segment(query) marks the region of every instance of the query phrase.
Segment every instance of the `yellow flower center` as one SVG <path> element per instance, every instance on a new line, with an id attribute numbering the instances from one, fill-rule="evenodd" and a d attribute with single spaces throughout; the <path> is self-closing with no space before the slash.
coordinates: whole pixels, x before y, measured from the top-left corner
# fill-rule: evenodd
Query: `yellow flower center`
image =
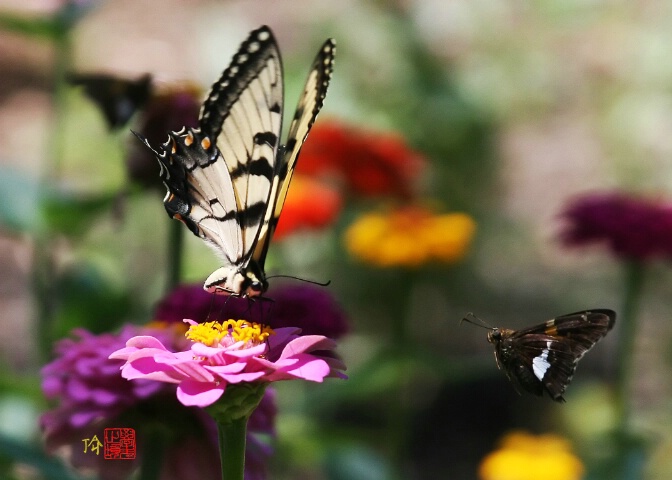
<path id="1" fill-rule="evenodd" d="M 208 322 L 190 326 L 185 335 L 187 339 L 212 347 L 240 342 L 244 342 L 246 348 L 257 345 L 266 341 L 269 336 L 275 333 L 270 327 L 253 322 L 249 322 L 245 320 L 235 320 L 231 319 L 221 323 L 216 321 Z"/>

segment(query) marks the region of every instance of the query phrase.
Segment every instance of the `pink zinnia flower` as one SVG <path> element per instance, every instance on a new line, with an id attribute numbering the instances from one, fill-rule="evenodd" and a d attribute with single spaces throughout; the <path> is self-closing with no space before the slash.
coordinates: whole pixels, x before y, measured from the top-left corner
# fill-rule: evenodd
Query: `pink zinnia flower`
<path id="1" fill-rule="evenodd" d="M 571 202 L 561 215 L 565 223 L 564 227 L 559 236 L 566 246 L 578 246 L 601 243 L 609 247 L 617 256 L 632 260 L 646 260 L 656 256 L 669 258 L 672 254 L 672 205 L 650 200 L 635 198 L 619 192 L 614 193 L 592 194 L 580 197 Z"/>
<path id="2" fill-rule="evenodd" d="M 183 405 L 205 407 L 213 404 L 223 395 L 228 385 L 244 382 L 265 383 L 282 380 L 301 379 L 320 382 L 328 376 L 345 377 L 340 371 L 345 369 L 344 364 L 336 358 L 328 356 L 336 346 L 334 341 L 319 335 L 298 336 L 300 330 L 296 328 L 280 328 L 274 331 L 259 324 L 240 320 L 232 320 L 199 324 L 191 320 L 184 320 L 191 326 L 186 337 L 193 342 L 190 349 L 174 353 L 166 348 L 160 340 L 151 336 L 140 336 L 129 339 L 125 347 L 113 353 L 109 358 L 125 360 L 121 375 L 127 379 L 147 379 L 177 384 L 177 398 Z"/>
<path id="3" fill-rule="evenodd" d="M 183 349 L 188 343 L 183 334 L 185 329 L 183 324 L 174 324 L 169 328 L 155 328 L 127 325 L 117 334 L 94 334 L 82 329 L 74 330 L 74 338 L 60 340 L 55 346 L 55 359 L 42 369 L 42 388 L 46 397 L 56 403 L 54 407 L 39 418 L 48 452 L 68 452 L 70 463 L 77 468 L 93 469 L 101 479 L 128 478 L 139 465 L 152 432 L 158 424 L 166 441 L 160 480 L 199 480 L 220 478 L 221 473 L 215 421 L 201 409 L 184 407 L 175 397 L 175 385 L 147 380 L 129 382 L 120 377 L 119 370 L 123 362 L 107 358 L 111 353 L 120 349 L 134 336 L 151 334 L 171 349 Z M 262 480 L 266 478 L 265 462 L 272 452 L 266 441 L 259 437 L 273 437 L 276 411 L 273 389 L 266 389 L 265 395 L 249 420 L 246 455 L 245 480 Z M 102 441 L 104 428 L 127 427 L 136 429 L 138 452 L 136 460 L 115 462 L 83 450 L 82 441 L 97 436 Z"/>

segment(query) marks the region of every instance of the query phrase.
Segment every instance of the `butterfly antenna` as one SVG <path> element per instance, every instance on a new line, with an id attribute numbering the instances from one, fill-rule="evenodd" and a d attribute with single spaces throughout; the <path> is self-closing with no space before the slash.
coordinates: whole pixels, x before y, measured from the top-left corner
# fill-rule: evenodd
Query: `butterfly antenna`
<path id="1" fill-rule="evenodd" d="M 460 321 L 460 325 L 465 322 L 475 325 L 479 327 L 488 329 L 492 330 L 496 327 L 493 327 L 483 320 L 476 316 L 472 312 L 468 312 Z"/>
<path id="2" fill-rule="evenodd" d="M 288 278 L 304 282 L 324 287 L 329 286 L 331 282 L 331 280 L 329 280 L 323 283 L 312 280 L 306 279 L 299 277 L 287 275 L 275 275 L 271 276 L 268 276 L 267 279 L 278 278 Z"/>

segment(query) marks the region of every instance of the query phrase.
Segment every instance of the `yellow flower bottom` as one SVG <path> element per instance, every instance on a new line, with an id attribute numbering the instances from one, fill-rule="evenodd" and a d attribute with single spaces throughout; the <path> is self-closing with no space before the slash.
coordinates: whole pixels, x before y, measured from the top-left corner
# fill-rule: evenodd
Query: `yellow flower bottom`
<path id="1" fill-rule="evenodd" d="M 488 454 L 481 463 L 479 470 L 479 479 L 487 480 L 579 480 L 584 472 L 583 464 L 571 451 L 570 444 L 561 437 L 551 434 L 536 436 L 521 432 L 513 432 L 504 437 L 501 443 L 500 449 Z"/>

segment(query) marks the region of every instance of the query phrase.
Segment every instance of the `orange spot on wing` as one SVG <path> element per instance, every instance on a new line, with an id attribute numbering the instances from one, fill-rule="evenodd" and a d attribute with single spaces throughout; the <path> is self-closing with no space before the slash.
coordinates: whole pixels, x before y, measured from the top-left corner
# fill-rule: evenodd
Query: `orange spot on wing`
<path id="1" fill-rule="evenodd" d="M 558 332 L 557 327 L 553 319 L 552 321 L 547 322 L 547 326 L 545 330 L 544 329 L 545 334 L 549 335 L 550 336 L 557 336 Z"/>

